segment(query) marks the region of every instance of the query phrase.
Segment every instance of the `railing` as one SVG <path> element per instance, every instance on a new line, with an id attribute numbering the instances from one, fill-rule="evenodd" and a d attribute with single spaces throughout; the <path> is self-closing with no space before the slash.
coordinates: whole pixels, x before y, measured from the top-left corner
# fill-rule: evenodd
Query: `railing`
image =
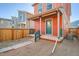
<path id="1" fill-rule="evenodd" d="M 36 31 L 38 32 L 35 32 L 35 42 L 40 39 L 40 31 Z"/>

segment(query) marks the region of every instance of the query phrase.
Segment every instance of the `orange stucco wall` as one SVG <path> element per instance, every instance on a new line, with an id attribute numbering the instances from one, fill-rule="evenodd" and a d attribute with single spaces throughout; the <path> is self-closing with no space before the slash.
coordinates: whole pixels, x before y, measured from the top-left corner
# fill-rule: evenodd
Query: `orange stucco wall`
<path id="1" fill-rule="evenodd" d="M 45 22 L 43 20 L 41 23 L 41 33 L 44 34 L 45 34 Z"/>
<path id="2" fill-rule="evenodd" d="M 57 24 L 58 20 L 57 22 L 57 16 L 53 17 L 53 36 L 57 36 L 58 32 L 58 22 Z"/>
<path id="3" fill-rule="evenodd" d="M 40 29 L 40 23 L 39 18 L 36 22 L 35 20 L 35 31 L 41 30 Z"/>
<path id="4" fill-rule="evenodd" d="M 52 3 L 53 8 L 55 8 L 63 6 L 65 8 L 67 16 L 69 16 L 70 18 L 71 12 L 71 4 L 69 3 Z M 34 8 L 34 14 L 37 15 L 38 13 L 38 3 L 33 6 Z M 47 11 L 46 6 L 48 4 L 44 3 L 42 5 L 43 10 L 42 8 L 42 12 L 46 12 Z"/>
<path id="5" fill-rule="evenodd" d="M 40 30 L 40 20 L 38 18 L 36 22 L 35 20 L 35 31 L 36 31 Z M 41 32 L 43 34 L 45 34 L 45 22 L 43 21 L 41 21 Z"/>
<path id="6" fill-rule="evenodd" d="M 38 13 L 38 4 L 34 5 L 34 14 L 37 15 Z"/>
<path id="7" fill-rule="evenodd" d="M 43 10 L 42 8 L 43 13 L 46 12 L 46 3 L 41 4 L 44 6 L 42 6 Z"/>
<path id="8" fill-rule="evenodd" d="M 66 3 L 65 5 L 64 3 L 64 7 L 66 11 L 67 16 L 70 16 L 71 14 L 71 4 L 70 3 Z"/>
<path id="9" fill-rule="evenodd" d="M 50 16 L 43 18 L 46 19 L 51 18 L 52 22 L 52 33 L 53 31 L 52 35 L 57 36 L 58 32 L 58 25 L 57 16 Z M 69 19 L 70 19 L 71 11 L 71 4 L 69 3 L 52 3 L 53 7 L 54 8 L 61 7 L 59 6 L 64 6 L 64 7 L 66 11 L 66 13 Z M 38 18 L 36 22 L 35 20 L 35 31 L 40 30 L 39 27 L 40 29 L 40 22 Z M 45 21 L 42 21 L 41 24 L 41 30 L 42 34 L 45 34 Z M 38 4 L 35 4 L 34 7 L 34 14 L 37 15 L 38 13 Z M 46 5 L 46 3 L 43 3 L 42 6 L 43 9 L 42 10 L 43 14 L 45 12 L 47 12 Z M 60 28 L 62 28 L 62 16 L 60 16 Z"/>
<path id="10" fill-rule="evenodd" d="M 63 3 L 54 3 L 52 4 L 54 8 L 59 8 L 57 7 L 63 6 Z"/>
<path id="11" fill-rule="evenodd" d="M 53 36 L 57 36 L 58 34 L 58 23 L 57 16 L 51 16 L 47 17 L 41 20 L 51 19 L 52 25 L 52 34 Z M 46 31 L 45 25 L 45 21 L 41 21 L 41 33 L 44 34 L 45 34 L 45 29 Z M 36 22 L 35 20 L 35 31 L 39 30 L 40 28 L 40 22 L 38 18 Z M 62 16 L 60 16 L 60 28 L 62 28 Z"/>

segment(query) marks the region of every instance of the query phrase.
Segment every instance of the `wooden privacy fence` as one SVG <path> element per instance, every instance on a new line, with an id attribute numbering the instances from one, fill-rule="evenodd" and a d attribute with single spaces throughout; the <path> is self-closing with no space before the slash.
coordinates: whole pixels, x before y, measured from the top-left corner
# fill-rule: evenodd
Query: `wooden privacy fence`
<path id="1" fill-rule="evenodd" d="M 70 28 L 64 31 L 64 35 L 62 36 L 66 37 L 69 33 L 73 33 L 74 34 L 79 38 L 79 28 Z"/>
<path id="2" fill-rule="evenodd" d="M 1 41 L 14 40 L 23 38 L 27 36 L 28 34 L 29 36 L 29 30 L 27 29 L 16 29 L 4 28 L 0 28 L 0 41 Z"/>
<path id="3" fill-rule="evenodd" d="M 71 32 L 75 34 L 76 34 L 76 35 L 79 39 L 79 28 L 69 28 L 69 32 L 68 30 L 69 34 Z"/>

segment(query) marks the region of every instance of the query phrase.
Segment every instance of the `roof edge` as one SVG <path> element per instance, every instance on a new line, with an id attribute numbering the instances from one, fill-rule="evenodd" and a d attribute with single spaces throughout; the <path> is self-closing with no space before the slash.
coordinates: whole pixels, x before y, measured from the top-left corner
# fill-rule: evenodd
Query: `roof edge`
<path id="1" fill-rule="evenodd" d="M 36 5 L 37 4 L 39 3 L 34 3 L 32 6 Z"/>

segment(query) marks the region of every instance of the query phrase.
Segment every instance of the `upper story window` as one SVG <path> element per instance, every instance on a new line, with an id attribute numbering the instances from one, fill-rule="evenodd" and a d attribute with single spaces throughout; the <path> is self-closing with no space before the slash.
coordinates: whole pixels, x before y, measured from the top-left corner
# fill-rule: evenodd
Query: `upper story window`
<path id="1" fill-rule="evenodd" d="M 24 12 L 23 17 L 23 21 L 27 20 L 26 19 L 26 17 L 24 16 L 26 16 Z"/>
<path id="2" fill-rule="evenodd" d="M 42 3 L 41 3 L 39 4 L 38 5 L 38 13 L 42 13 Z"/>
<path id="3" fill-rule="evenodd" d="M 47 3 L 47 10 L 53 9 L 52 8 L 52 3 Z"/>
<path id="4" fill-rule="evenodd" d="M 20 20 L 22 20 L 22 16 L 21 15 L 19 16 Z"/>
<path id="5" fill-rule="evenodd" d="M 23 16 L 22 18 L 22 12 L 19 11 L 18 14 L 18 19 L 19 17 L 18 21 L 22 21 Z"/>
<path id="6" fill-rule="evenodd" d="M 20 15 L 18 15 L 19 19 L 18 21 L 25 21 L 26 19 L 25 15 L 26 17 L 25 13 L 21 12 L 17 13 Z"/>

